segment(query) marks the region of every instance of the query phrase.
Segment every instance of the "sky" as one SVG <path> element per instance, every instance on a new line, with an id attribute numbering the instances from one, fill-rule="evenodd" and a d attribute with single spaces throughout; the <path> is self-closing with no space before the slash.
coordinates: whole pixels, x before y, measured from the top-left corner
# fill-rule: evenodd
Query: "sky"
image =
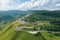
<path id="1" fill-rule="evenodd" d="M 60 0 L 0 0 L 0 10 L 60 10 Z"/>

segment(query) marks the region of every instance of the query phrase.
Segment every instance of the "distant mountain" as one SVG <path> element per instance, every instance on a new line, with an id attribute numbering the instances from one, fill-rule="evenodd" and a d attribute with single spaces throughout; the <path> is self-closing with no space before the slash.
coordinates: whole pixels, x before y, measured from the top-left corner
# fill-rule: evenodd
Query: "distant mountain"
<path id="1" fill-rule="evenodd" d="M 23 16 L 24 16 L 30 13 L 31 12 L 23 11 L 15 10 L 11 10 L 9 11 L 0 11 L 0 22 L 4 20 L 5 21 L 11 21 L 22 17 Z"/>

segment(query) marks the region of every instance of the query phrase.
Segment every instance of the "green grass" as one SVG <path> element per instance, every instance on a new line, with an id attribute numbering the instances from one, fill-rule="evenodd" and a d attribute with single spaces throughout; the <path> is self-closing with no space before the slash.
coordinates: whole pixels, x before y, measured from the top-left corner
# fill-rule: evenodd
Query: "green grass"
<path id="1" fill-rule="evenodd" d="M 0 40 L 10 40 L 12 37 L 14 33 L 15 29 L 15 27 L 18 25 L 16 24 L 12 23 L 7 25 L 6 26 L 0 33 Z"/>
<path id="2" fill-rule="evenodd" d="M 33 34 L 26 32 L 17 31 L 16 32 L 15 27 L 19 25 L 19 23 L 15 22 L 11 22 L 13 23 L 10 23 L 4 26 L 7 26 L 1 31 L 0 32 L 0 40 L 60 40 L 60 36 L 57 36 L 52 33 L 50 33 L 44 32 L 46 33 L 43 32 L 35 34 Z"/>
<path id="3" fill-rule="evenodd" d="M 48 40 L 60 40 L 60 37 L 53 35 L 55 34 L 49 33 L 45 32 L 47 33 L 42 33 L 42 37 L 43 35 L 45 39 Z"/>

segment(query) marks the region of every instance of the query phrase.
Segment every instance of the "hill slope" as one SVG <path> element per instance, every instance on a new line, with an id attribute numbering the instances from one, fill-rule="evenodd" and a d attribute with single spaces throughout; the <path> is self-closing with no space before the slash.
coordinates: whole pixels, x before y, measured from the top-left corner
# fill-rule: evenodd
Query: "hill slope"
<path id="1" fill-rule="evenodd" d="M 0 40 L 60 40 L 60 33 L 51 33 L 51 32 L 39 32 L 37 34 L 31 34 L 32 33 L 24 32 L 24 31 L 17 31 L 17 30 L 15 30 L 16 27 L 20 25 L 18 22 L 15 21 L 14 22 L 11 22 L 3 26 L 5 26 L 3 30 L 0 31 Z M 45 24 L 43 25 L 45 27 L 46 25 L 48 25 L 49 22 L 49 26 L 51 24 L 55 25 L 55 23 L 54 22 L 57 22 L 57 23 L 60 22 L 59 20 L 60 20 L 60 17 L 59 14 L 49 14 L 49 13 L 46 13 L 45 12 L 40 14 L 40 12 L 39 13 L 34 13 L 30 15 L 29 16 L 24 18 L 24 19 L 21 19 L 25 21 L 27 20 L 28 22 L 34 22 L 35 23 L 36 21 L 39 21 Z M 54 15 L 53 17 L 52 15 Z M 57 15 L 56 17 L 55 15 Z M 51 20 L 52 20 L 52 23 Z M 32 20 L 32 19 L 34 19 Z M 60 24 L 58 26 L 60 25 Z M 49 16 L 48 16 L 49 15 Z M 28 20 L 29 19 L 29 20 Z M 47 22 L 46 21 L 47 21 Z M 51 22 L 51 23 L 50 22 Z M 40 26 L 41 27 L 41 26 Z M 48 27 L 48 26 L 47 27 Z M 53 27 L 54 27 L 54 26 Z"/>
<path id="2" fill-rule="evenodd" d="M 17 31 L 16 32 L 15 27 L 19 25 L 20 24 L 16 22 L 12 22 L 12 23 L 6 25 L 6 27 L 1 31 L 0 32 L 0 40 L 60 40 L 60 37 L 57 33 L 56 35 L 53 33 L 46 33 L 48 32 L 43 33 L 43 32 L 35 34 L 36 35 L 26 32 Z"/>
<path id="3" fill-rule="evenodd" d="M 29 15 L 29 16 L 22 19 L 23 20 L 29 22 L 33 22 L 37 24 L 36 22 L 38 21 L 39 27 L 40 29 L 52 31 L 60 31 L 60 11 L 34 11 L 36 12 Z M 40 23 L 39 24 L 39 22 L 40 22 Z"/>

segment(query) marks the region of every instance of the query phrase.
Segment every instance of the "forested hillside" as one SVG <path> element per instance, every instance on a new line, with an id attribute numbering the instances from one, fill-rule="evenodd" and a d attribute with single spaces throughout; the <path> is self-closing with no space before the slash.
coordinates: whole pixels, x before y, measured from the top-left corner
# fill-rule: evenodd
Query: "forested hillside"
<path id="1" fill-rule="evenodd" d="M 0 12 L 0 40 L 60 40 L 60 33 L 57 33 L 57 32 L 60 32 L 60 11 L 33 10 L 31 11 L 29 10 L 29 11 L 25 11 L 23 12 L 23 11 L 12 11 L 13 12 L 9 11 L 7 12 L 5 11 L 5 12 Z M 16 27 L 23 27 L 24 26 L 24 27 L 27 27 L 28 26 L 28 27 L 33 27 L 32 29 L 27 29 L 25 28 L 25 29 L 22 29 L 22 30 L 27 30 L 27 31 L 16 30 Z M 32 34 L 32 33 L 27 32 L 28 30 L 32 30 L 33 33 L 34 31 L 41 31 L 41 30 L 45 30 L 45 31 L 52 31 L 52 32 L 38 32 L 36 34 Z M 3 21 L 7 20 L 7 22 L 6 23 L 3 23 Z M 24 21 L 24 22 L 21 22 L 21 20 Z M 25 24 L 21 24 L 25 22 Z M 20 19 L 22 19 L 20 20 Z M 5 14 L 4 13 L 5 13 Z M 27 15 L 28 15 L 28 16 Z M 13 21 L 12 20 L 13 20 Z M 2 22 L 1 22 L 2 21 Z M 9 22 L 10 21 L 10 22 Z M 27 23 L 28 22 L 28 23 Z M 56 32 L 56 33 L 55 33 Z"/>
<path id="2" fill-rule="evenodd" d="M 25 20 L 26 18 L 26 21 L 31 21 L 31 22 L 36 21 L 46 20 L 49 21 L 55 21 L 53 20 L 58 21 L 60 20 L 60 11 L 48 11 L 44 10 L 46 11 L 32 11 L 35 13 L 33 13 L 29 16 L 24 19 Z M 29 20 L 29 19 L 30 19 L 31 20 Z"/>
<path id="3" fill-rule="evenodd" d="M 38 26 L 42 29 L 52 31 L 58 31 L 59 30 L 60 32 L 60 11 L 48 11 L 44 10 L 42 11 L 33 11 L 35 12 L 31 14 L 27 17 L 26 17 L 23 19 L 21 19 L 28 22 L 32 22 L 36 23 L 38 21 L 39 24 L 39 21 L 41 25 L 43 22 L 43 25 Z"/>

